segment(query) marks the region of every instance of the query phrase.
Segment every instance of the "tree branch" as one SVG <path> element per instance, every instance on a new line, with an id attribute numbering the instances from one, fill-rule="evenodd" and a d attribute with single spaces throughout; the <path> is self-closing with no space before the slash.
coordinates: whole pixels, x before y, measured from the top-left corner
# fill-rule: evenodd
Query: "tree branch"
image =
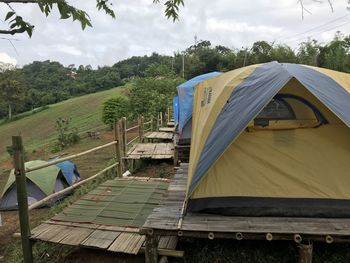
<path id="1" fill-rule="evenodd" d="M 15 3 L 38 3 L 38 0 L 0 0 L 0 3 L 4 3 L 8 4 Z"/>
<path id="2" fill-rule="evenodd" d="M 22 33 L 22 30 L 21 32 L 17 29 L 13 29 L 15 30 L 0 30 L 0 34 L 8 34 L 13 35 L 17 33 Z"/>

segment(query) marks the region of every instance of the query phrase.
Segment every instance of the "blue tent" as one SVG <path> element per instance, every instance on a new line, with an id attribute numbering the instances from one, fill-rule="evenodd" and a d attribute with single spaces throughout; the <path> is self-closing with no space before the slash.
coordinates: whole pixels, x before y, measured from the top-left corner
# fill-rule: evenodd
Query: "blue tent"
<path id="1" fill-rule="evenodd" d="M 179 111 L 179 129 L 180 133 L 181 131 L 185 125 L 190 119 L 192 115 L 193 107 L 193 105 L 194 87 L 201 82 L 208 79 L 219 75 L 223 73 L 220 72 L 210 72 L 212 73 L 208 73 L 201 75 L 197 76 L 178 86 L 177 91 L 178 89 Z"/>
<path id="2" fill-rule="evenodd" d="M 57 163 L 56 166 L 60 168 L 62 173 L 69 185 L 71 185 L 79 181 L 80 179 L 80 175 L 75 164 L 69 161 L 62 161 L 64 162 Z"/>
<path id="3" fill-rule="evenodd" d="M 175 127 L 176 127 L 179 121 L 179 97 L 177 96 L 175 96 L 173 100 L 173 105 L 174 119 L 174 123 Z"/>

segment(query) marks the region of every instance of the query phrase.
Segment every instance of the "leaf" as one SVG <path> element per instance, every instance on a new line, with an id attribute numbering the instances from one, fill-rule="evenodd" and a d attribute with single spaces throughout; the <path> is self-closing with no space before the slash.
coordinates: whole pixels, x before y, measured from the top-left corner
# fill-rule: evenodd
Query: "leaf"
<path id="1" fill-rule="evenodd" d="M 16 12 L 10 11 L 12 12 L 8 12 L 5 18 L 5 22 L 6 21 L 12 17 L 15 13 Z"/>

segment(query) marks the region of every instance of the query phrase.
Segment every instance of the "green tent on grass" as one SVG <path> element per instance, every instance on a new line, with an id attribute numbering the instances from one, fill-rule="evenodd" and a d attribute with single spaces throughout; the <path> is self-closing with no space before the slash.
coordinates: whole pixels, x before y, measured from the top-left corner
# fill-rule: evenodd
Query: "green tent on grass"
<path id="1" fill-rule="evenodd" d="M 29 205 L 34 203 L 40 200 L 53 193 L 62 190 L 70 185 L 58 166 L 52 165 L 44 168 L 26 173 L 27 180 L 26 184 L 27 188 L 28 202 Z M 10 175 L 6 184 L 0 196 L 0 210 L 12 210 L 17 208 L 17 194 L 16 190 L 14 170 L 12 168 Z M 25 168 L 31 168 L 46 164 L 49 162 L 38 160 L 34 161 L 30 161 L 25 163 Z M 57 199 L 52 201 L 53 204 Z"/>

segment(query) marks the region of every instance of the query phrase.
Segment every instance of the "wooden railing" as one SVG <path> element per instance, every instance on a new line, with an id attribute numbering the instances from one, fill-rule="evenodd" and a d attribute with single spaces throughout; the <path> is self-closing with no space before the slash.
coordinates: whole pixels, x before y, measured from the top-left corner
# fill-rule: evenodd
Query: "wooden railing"
<path id="1" fill-rule="evenodd" d="M 137 125 L 127 128 L 127 119 L 123 118 L 114 122 L 114 140 L 106 144 L 78 153 L 54 160 L 54 161 L 33 167 L 29 168 L 25 168 L 24 159 L 24 148 L 22 138 L 21 136 L 12 136 L 12 144 L 14 155 L 14 171 L 16 184 L 20 224 L 20 228 L 22 243 L 23 256 L 24 262 L 33 263 L 32 246 L 30 239 L 29 211 L 44 205 L 55 198 L 63 195 L 86 183 L 87 182 L 95 179 L 106 172 L 116 167 L 116 176 L 121 178 L 125 170 L 124 157 L 126 156 L 128 147 L 137 141 L 143 142 L 145 132 L 154 130 L 154 120 L 153 115 L 146 123 L 143 116 L 138 118 Z M 67 160 L 72 160 L 111 146 L 115 146 L 115 162 L 111 165 L 105 168 L 89 178 L 82 180 L 62 190 L 52 194 L 37 202 L 29 206 L 28 207 L 28 202 L 26 184 L 26 173 L 42 169 Z M 159 112 L 157 119 L 157 129 L 163 125 L 163 114 Z M 138 135 L 134 138 L 128 141 L 128 133 L 135 130 L 138 130 Z"/>

